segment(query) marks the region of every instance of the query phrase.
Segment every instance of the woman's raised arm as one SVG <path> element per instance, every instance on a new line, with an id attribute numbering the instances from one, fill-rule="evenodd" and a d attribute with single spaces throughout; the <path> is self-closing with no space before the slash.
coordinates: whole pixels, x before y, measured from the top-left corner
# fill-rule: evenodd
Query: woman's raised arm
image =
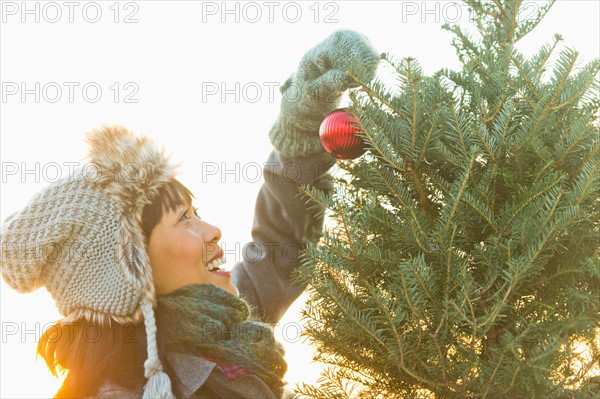
<path id="1" fill-rule="evenodd" d="M 324 190 L 330 189 L 330 184 L 324 175 L 336 161 L 322 149 L 319 138 L 319 126 L 326 115 L 338 107 L 344 91 L 355 85 L 348 72 L 360 66 L 374 76 L 380 57 L 366 37 L 354 31 L 341 30 L 335 32 L 304 55 L 296 72 L 290 76 L 281 88 L 282 100 L 279 117 L 269 132 L 269 137 L 275 149 L 270 155 L 263 169 L 264 182 L 257 197 L 252 233 L 253 242 L 245 247 L 244 260 L 233 267 L 233 283 L 238 287 L 241 296 L 254 306 L 260 318 L 268 323 L 277 323 L 295 299 L 301 294 L 305 287 L 290 283 L 290 274 L 300 263 L 299 254 L 308 242 L 317 242 L 323 232 L 323 218 L 319 208 L 306 206 L 304 200 L 298 196 L 299 187 L 305 183 Z"/>

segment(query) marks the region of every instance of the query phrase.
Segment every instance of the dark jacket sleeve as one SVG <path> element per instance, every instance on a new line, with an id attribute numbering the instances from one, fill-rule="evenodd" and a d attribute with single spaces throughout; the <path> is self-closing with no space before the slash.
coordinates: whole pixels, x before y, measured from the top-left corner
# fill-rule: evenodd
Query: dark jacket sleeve
<path id="1" fill-rule="evenodd" d="M 255 314 L 264 321 L 275 324 L 281 319 L 287 309 L 304 290 L 305 286 L 290 283 L 290 274 L 300 263 L 300 252 L 308 242 L 317 242 L 323 231 L 322 209 L 307 206 L 304 199 L 298 195 L 300 186 L 306 184 L 328 191 L 331 187 L 331 182 L 325 178 L 325 172 L 335 163 L 335 159 L 323 152 L 301 158 L 287 158 L 277 151 L 273 150 L 263 168 L 264 181 L 257 198 L 252 229 L 252 242 L 243 247 L 243 261 L 234 265 L 231 278 L 240 291 L 240 296 L 247 300 L 255 309 Z"/>

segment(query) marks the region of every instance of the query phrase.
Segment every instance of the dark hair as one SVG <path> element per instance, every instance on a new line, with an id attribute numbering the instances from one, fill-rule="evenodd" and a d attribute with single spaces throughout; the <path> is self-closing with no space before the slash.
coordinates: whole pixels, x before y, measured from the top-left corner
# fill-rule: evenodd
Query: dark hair
<path id="1" fill-rule="evenodd" d="M 194 197 L 190 190 L 177 180 L 173 178 L 171 181 L 159 189 L 157 197 L 153 201 L 144 208 L 142 219 L 142 228 L 146 239 L 149 239 L 151 233 L 156 226 L 161 221 L 165 211 L 173 211 L 179 206 L 191 203 L 191 202 Z"/>
<path id="2" fill-rule="evenodd" d="M 54 398 L 80 398 L 94 395 L 101 384 L 109 381 L 126 389 L 139 389 L 145 384 L 144 363 L 147 357 L 146 336 L 143 322 L 126 324 L 113 323 L 109 326 L 80 319 L 71 323 L 59 321 L 50 327 L 41 337 L 37 347 L 37 352 L 44 360 L 54 376 L 67 372 L 67 376 Z M 177 180 L 173 179 L 159 189 L 153 201 L 144 208 L 142 218 L 142 228 L 147 242 L 153 230 L 162 219 L 165 211 L 173 211 L 179 206 L 191 203 L 193 196 L 189 189 Z M 165 371 L 170 377 L 175 396 L 180 398 L 173 369 L 165 358 L 166 340 L 161 327 L 161 318 L 157 313 L 157 344 L 160 358 Z"/>
<path id="3" fill-rule="evenodd" d="M 37 354 L 42 356 L 53 375 L 68 373 L 55 398 L 71 398 L 92 396 L 103 382 L 110 380 L 116 384 L 127 389 L 137 389 L 144 380 L 144 362 L 146 358 L 146 347 L 144 325 L 140 323 L 134 324 L 122 324 L 114 323 L 110 326 L 100 324 L 80 319 L 71 323 L 57 322 L 42 334 L 37 349 Z"/>

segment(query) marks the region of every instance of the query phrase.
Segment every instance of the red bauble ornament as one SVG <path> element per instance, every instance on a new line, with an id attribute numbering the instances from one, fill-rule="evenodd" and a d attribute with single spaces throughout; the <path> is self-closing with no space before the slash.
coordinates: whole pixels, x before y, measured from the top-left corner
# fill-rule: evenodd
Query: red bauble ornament
<path id="1" fill-rule="evenodd" d="M 364 140 L 359 136 L 355 134 L 361 131 L 359 127 L 359 122 L 356 117 L 347 111 L 345 107 L 333 111 L 326 116 L 321 124 L 319 133 L 321 142 L 325 150 L 334 157 L 340 159 L 354 159 L 362 155 L 366 150 Z"/>

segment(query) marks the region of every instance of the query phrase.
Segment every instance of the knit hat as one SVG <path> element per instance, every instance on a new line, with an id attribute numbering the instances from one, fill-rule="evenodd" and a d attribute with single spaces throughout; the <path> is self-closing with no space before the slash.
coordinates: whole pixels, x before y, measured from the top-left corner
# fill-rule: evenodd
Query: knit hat
<path id="1" fill-rule="evenodd" d="M 87 163 L 67 177 L 49 186 L 33 197 L 24 209 L 6 218 L 0 234 L 1 254 L 0 265 L 3 277 L 7 284 L 19 292 L 30 292 L 43 286 L 50 292 L 59 310 L 69 322 L 81 318 L 106 325 L 114 321 L 121 323 L 132 323 L 144 320 L 147 337 L 148 357 L 144 365 L 147 382 L 144 391 L 144 398 L 172 398 L 171 383 L 158 357 L 154 309 L 156 298 L 151 269 L 142 230 L 142 214 L 144 207 L 156 198 L 159 188 L 175 176 L 175 169 L 161 150 L 147 137 L 137 137 L 122 126 L 105 126 L 88 134 L 86 138 L 90 147 Z"/>

